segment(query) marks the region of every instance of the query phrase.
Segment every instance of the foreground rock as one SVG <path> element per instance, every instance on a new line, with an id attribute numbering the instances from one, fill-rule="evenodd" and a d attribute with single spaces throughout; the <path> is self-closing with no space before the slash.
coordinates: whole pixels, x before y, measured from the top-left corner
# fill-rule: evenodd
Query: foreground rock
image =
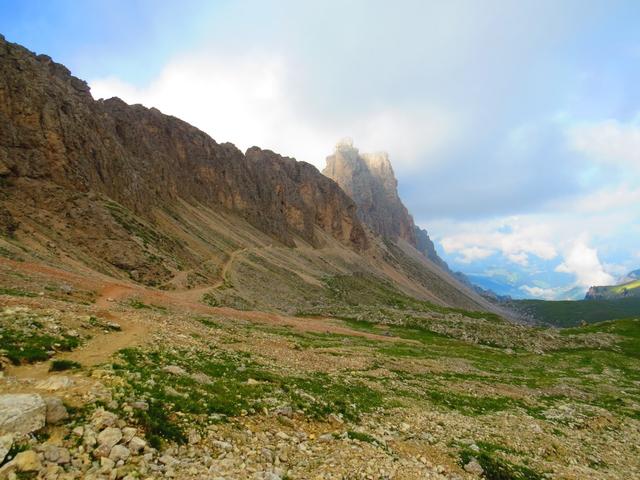
<path id="1" fill-rule="evenodd" d="M 0 464 L 3 462 L 10 450 L 13 444 L 13 434 L 7 434 L 0 437 Z"/>
<path id="2" fill-rule="evenodd" d="M 0 478 L 11 478 L 9 475 L 13 472 L 38 472 L 42 467 L 41 462 L 36 452 L 32 450 L 29 450 L 18 453 L 14 459 L 3 466 L 0 470 Z"/>
<path id="3" fill-rule="evenodd" d="M 0 434 L 14 433 L 20 435 L 25 435 L 45 427 L 47 407 L 45 402 L 40 395 L 32 394 L 7 394 L 5 395 L 0 395 Z"/>
<path id="4" fill-rule="evenodd" d="M 58 424 L 67 419 L 69 416 L 68 412 L 61 399 L 57 397 L 45 397 L 44 399 L 46 406 L 46 424 Z"/>

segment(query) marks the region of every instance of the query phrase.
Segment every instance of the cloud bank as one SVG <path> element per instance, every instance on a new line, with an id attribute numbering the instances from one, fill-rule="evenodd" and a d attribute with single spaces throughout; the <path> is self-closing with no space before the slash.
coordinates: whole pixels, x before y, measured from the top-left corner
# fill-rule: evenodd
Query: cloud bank
<path id="1" fill-rule="evenodd" d="M 153 106 L 196 125 L 220 142 L 229 141 L 244 149 L 256 144 L 322 167 L 336 140 L 349 135 L 362 151 L 388 150 L 399 179 L 401 195 L 417 221 L 434 235 L 442 254 L 454 267 L 494 280 L 508 280 L 512 293 L 552 298 L 593 283 L 614 281 L 622 270 L 639 267 L 636 241 L 640 234 L 640 96 L 637 92 L 640 7 L 635 3 L 581 2 L 526 1 L 522 2 L 425 2 L 408 0 L 399 4 L 358 0 L 351 2 L 251 2 L 198 8 L 197 33 L 185 33 L 186 42 L 152 55 L 156 69 L 147 75 L 128 67 L 101 75 L 91 68 L 90 84 L 95 97 L 118 96 L 129 102 Z M 145 63 L 135 48 L 125 65 Z M 164 12 L 153 32 L 171 16 Z"/>

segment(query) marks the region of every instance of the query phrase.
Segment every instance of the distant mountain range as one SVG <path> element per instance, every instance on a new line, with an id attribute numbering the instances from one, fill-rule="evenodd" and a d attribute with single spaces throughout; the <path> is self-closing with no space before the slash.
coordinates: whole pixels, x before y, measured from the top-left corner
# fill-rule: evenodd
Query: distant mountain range
<path id="1" fill-rule="evenodd" d="M 592 286 L 588 291 L 585 297 L 586 300 L 601 299 L 616 299 L 634 297 L 640 298 L 640 268 L 627 274 L 617 285 L 607 286 Z"/>

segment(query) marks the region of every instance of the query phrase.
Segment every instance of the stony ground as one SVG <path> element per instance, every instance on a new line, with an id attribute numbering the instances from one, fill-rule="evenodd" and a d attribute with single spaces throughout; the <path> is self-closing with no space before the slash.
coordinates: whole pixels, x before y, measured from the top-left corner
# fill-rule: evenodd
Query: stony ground
<path id="1" fill-rule="evenodd" d="M 640 478 L 640 321 L 632 319 L 572 330 L 545 330 L 508 324 L 492 316 L 439 309 L 398 297 L 382 306 L 337 303 L 295 316 L 209 307 L 189 295 L 145 289 L 96 277 L 85 279 L 61 271 L 21 268 L 6 261 L 0 265 L 0 321 L 3 374 L 0 380 L 0 478 L 78 479 L 82 478 L 275 479 L 619 479 Z"/>

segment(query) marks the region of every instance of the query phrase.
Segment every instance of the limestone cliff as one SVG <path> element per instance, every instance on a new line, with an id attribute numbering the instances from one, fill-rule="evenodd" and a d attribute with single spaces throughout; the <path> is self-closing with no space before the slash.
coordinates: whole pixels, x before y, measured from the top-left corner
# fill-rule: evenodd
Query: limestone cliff
<path id="1" fill-rule="evenodd" d="M 397 180 L 387 154 L 383 152 L 371 154 L 359 152 L 350 139 L 344 139 L 337 144 L 334 154 L 327 157 L 327 163 L 323 173 L 338 183 L 353 199 L 357 205 L 359 218 L 376 234 L 393 241 L 400 239 L 406 241 L 439 267 L 448 272 L 450 267 L 437 254 L 435 247 L 426 230 L 416 226 L 413 219 L 399 197 Z"/>
<path id="2" fill-rule="evenodd" d="M 333 155 L 327 157 L 327 164 L 322 173 L 337 182 L 348 195 L 354 200 L 358 207 L 358 214 L 361 220 L 371 228 L 373 232 L 383 237 L 395 240 L 402 238 L 412 245 L 416 245 L 415 229 L 413 220 L 399 198 L 397 190 L 397 181 L 387 154 L 383 152 L 371 154 L 361 154 L 348 138 L 338 143 Z"/>
<path id="3" fill-rule="evenodd" d="M 114 201 L 143 218 L 153 222 L 152 211 L 181 202 L 232 212 L 284 244 L 291 246 L 298 237 L 315 246 L 321 243 L 315 229 L 322 230 L 355 250 L 366 248 L 366 238 L 353 202 L 335 183 L 322 175 L 312 166 L 253 147 L 245 155 L 230 143 L 219 144 L 205 133 L 178 119 L 139 105 L 129 105 L 116 98 L 95 102 L 86 83 L 70 74 L 69 70 L 44 55 L 36 55 L 18 45 L 7 42 L 0 35 L 0 180 L 2 184 L 0 211 L 1 228 L 11 234 L 32 208 L 62 211 L 69 206 L 70 198 L 89 194 Z"/>

